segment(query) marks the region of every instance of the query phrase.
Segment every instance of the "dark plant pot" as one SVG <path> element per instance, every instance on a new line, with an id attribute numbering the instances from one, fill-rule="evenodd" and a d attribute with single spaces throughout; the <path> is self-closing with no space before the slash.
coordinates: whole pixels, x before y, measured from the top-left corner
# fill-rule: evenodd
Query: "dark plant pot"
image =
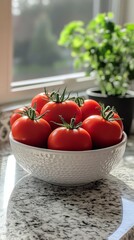
<path id="1" fill-rule="evenodd" d="M 132 123 L 134 111 L 134 91 L 127 91 L 127 95 L 126 93 L 125 97 L 119 96 L 112 96 L 102 95 L 99 89 L 100 88 L 91 88 L 87 90 L 87 92 L 88 98 L 93 99 L 101 103 L 103 103 L 107 106 L 108 105 L 112 107 L 113 105 L 120 116 L 123 120 L 124 127 L 124 131 L 126 132 L 128 136 L 130 135 Z"/>

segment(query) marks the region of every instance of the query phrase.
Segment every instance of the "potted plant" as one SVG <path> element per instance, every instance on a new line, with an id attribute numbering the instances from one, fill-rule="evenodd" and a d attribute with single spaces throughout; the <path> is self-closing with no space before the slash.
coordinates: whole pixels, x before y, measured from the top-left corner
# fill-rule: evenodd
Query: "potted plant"
<path id="1" fill-rule="evenodd" d="M 129 136 L 132 121 L 134 104 L 134 91 L 129 91 L 131 82 L 134 78 L 134 24 L 130 23 L 123 26 L 117 25 L 113 20 L 113 13 L 103 13 L 98 15 L 86 25 L 81 21 L 75 21 L 71 22 L 63 28 L 59 38 L 58 44 L 67 48 L 71 50 L 71 55 L 74 59 L 74 64 L 75 68 L 83 69 L 88 76 L 93 70 L 95 72 L 96 78 L 97 87 L 88 89 L 87 92 L 88 97 L 94 99 L 108 105 L 116 106 L 115 107 L 117 111 L 123 119 L 124 123 L 124 129 Z"/>

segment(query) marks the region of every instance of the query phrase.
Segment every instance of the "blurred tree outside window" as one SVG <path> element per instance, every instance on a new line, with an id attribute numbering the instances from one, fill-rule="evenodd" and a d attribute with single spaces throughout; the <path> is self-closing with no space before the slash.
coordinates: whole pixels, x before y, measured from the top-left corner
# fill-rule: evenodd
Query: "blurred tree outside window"
<path id="1" fill-rule="evenodd" d="M 13 81 L 17 81 L 48 77 L 66 74 L 75 72 L 74 71 L 72 59 L 69 51 L 62 48 L 57 45 L 57 41 L 60 33 L 64 26 L 69 22 L 73 20 L 81 20 L 87 22 L 93 18 L 93 0 L 12 0 L 13 36 Z"/>

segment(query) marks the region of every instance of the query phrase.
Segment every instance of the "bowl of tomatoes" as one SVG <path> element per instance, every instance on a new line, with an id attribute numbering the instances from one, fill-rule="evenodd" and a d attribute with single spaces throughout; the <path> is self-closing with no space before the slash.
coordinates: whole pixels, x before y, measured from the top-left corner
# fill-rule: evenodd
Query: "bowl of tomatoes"
<path id="1" fill-rule="evenodd" d="M 12 133 L 10 133 L 10 142 L 13 153 L 17 161 L 21 167 L 29 173 L 30 173 L 35 177 L 43 180 L 50 183 L 60 185 L 77 185 L 86 184 L 90 182 L 105 178 L 109 174 L 111 170 L 115 168 L 121 160 L 124 154 L 126 145 L 127 137 L 124 131 L 121 142 L 109 147 L 98 149 L 92 150 L 76 151 L 54 150 L 43 148 L 34 147 L 29 145 L 24 144 L 13 139 Z"/>
<path id="2" fill-rule="evenodd" d="M 9 137 L 12 150 L 17 162 L 28 172 L 34 176 L 47 182 L 60 185 L 77 185 L 84 184 L 101 179 L 106 177 L 110 172 L 121 160 L 125 151 L 127 136 L 123 129 L 123 123 L 121 118 L 115 111 L 113 107 L 102 105 L 92 99 L 84 100 L 80 98 L 70 99 L 65 95 L 65 91 L 60 95 L 58 91 L 50 93 L 43 93 L 39 94 L 32 99 L 30 106 L 18 109 L 12 114 L 10 119 L 11 131 Z"/>

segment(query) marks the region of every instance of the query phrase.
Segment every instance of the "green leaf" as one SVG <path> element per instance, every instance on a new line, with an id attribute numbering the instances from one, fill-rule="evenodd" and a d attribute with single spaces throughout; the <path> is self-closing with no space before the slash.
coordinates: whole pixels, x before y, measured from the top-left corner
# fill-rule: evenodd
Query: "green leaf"
<path id="1" fill-rule="evenodd" d="M 82 36 L 78 35 L 76 36 L 72 39 L 72 48 L 80 48 L 83 44 L 83 40 Z"/>
<path id="2" fill-rule="evenodd" d="M 134 23 L 128 23 L 126 24 L 125 25 L 128 30 L 133 30 L 134 32 Z"/>
<path id="3" fill-rule="evenodd" d="M 83 34 L 85 30 L 82 28 L 84 24 L 82 21 L 74 21 L 66 25 L 65 26 L 62 31 L 60 35 L 60 37 L 58 41 L 59 46 L 60 45 L 64 45 L 66 42 L 74 32 L 78 32 L 82 34 Z"/>

